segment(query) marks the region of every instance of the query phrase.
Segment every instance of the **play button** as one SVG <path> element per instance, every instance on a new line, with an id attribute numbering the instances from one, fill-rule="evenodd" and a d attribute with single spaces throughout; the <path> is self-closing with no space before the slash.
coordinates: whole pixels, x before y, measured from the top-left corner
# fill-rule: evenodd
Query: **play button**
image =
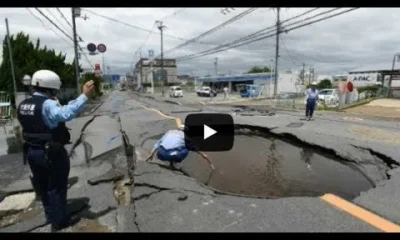
<path id="1" fill-rule="evenodd" d="M 211 136 L 217 133 L 218 132 L 206 125 L 204 125 L 204 140 L 205 140 Z"/>
<path id="2" fill-rule="evenodd" d="M 215 151 L 228 151 L 232 149 L 234 141 L 234 125 L 232 116 L 228 114 L 204 113 L 199 114 L 189 114 L 185 119 L 185 142 L 187 149 L 197 149 L 200 151 L 212 152 Z"/>

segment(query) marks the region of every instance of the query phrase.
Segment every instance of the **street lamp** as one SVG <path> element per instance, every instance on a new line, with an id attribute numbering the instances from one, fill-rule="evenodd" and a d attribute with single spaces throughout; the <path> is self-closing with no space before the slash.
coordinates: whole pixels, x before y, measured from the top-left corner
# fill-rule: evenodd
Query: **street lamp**
<path id="1" fill-rule="evenodd" d="M 400 52 L 399 52 L 395 54 L 393 58 L 392 67 L 392 69 L 390 75 L 389 84 L 388 95 L 387 93 L 388 97 L 390 97 L 391 93 L 391 86 L 393 74 L 394 69 L 396 60 L 396 57 L 399 61 L 400 53 Z"/>

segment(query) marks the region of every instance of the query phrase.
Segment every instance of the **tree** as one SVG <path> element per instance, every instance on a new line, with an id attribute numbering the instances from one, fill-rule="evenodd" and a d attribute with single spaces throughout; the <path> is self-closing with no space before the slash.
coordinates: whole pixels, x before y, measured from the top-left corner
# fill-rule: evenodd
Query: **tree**
<path id="1" fill-rule="evenodd" d="M 332 88 L 332 83 L 329 79 L 325 79 L 319 82 L 317 87 L 319 88 L 317 89 L 323 89 Z"/>
<path id="2" fill-rule="evenodd" d="M 47 49 L 47 46 L 41 47 L 40 44 L 40 39 L 37 39 L 35 45 L 30 39 L 29 35 L 21 32 L 16 35 L 11 35 L 10 40 L 11 44 L 17 89 L 19 90 L 24 89 L 21 79 L 27 74 L 31 76 L 38 70 L 42 69 L 46 69 L 54 71 L 59 75 L 62 82 L 62 88 L 75 87 L 75 65 L 65 63 L 66 56 L 60 52 L 57 54 L 54 49 Z M 0 90 L 8 92 L 11 95 L 13 95 L 13 80 L 11 72 L 8 44 L 7 44 L 6 37 L 3 41 L 3 60 L 0 66 Z"/>
<path id="3" fill-rule="evenodd" d="M 85 73 L 82 78 L 81 81 L 81 86 L 82 86 L 87 82 L 91 80 L 95 81 L 94 82 L 94 93 L 92 96 L 93 99 L 95 99 L 100 96 L 102 95 L 102 93 L 100 89 L 101 83 L 102 85 L 103 80 L 102 78 L 97 76 L 93 73 Z"/>
<path id="4" fill-rule="evenodd" d="M 263 67 L 255 66 L 251 68 L 247 73 L 251 74 L 252 73 L 266 73 L 271 72 L 271 69 L 267 67 Z"/>

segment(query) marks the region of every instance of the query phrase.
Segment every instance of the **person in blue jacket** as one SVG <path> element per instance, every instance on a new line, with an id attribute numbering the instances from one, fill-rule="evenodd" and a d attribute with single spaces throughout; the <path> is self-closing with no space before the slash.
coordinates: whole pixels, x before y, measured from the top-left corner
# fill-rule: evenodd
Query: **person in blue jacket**
<path id="1" fill-rule="evenodd" d="M 158 160 L 170 162 L 170 168 L 175 168 L 174 163 L 181 163 L 188 155 L 190 150 L 197 153 L 205 160 L 206 160 L 213 170 L 215 170 L 215 168 L 206 154 L 198 150 L 195 145 L 187 141 L 185 142 L 185 133 L 184 135 L 185 126 L 181 125 L 177 130 L 169 130 L 161 139 L 157 141 L 152 150 L 150 154 L 146 159 L 146 162 L 153 160 L 154 156 L 157 153 Z"/>
<path id="2" fill-rule="evenodd" d="M 47 221 L 51 224 L 51 231 L 57 231 L 69 225 L 70 221 L 66 213 L 68 179 L 70 167 L 70 160 L 64 145 L 70 143 L 70 135 L 65 123 L 75 117 L 83 108 L 94 88 L 93 81 L 87 82 L 83 87 L 81 95 L 67 105 L 61 106 L 56 96 L 61 86 L 61 81 L 59 76 L 55 72 L 48 70 L 39 70 L 33 74 L 31 84 L 34 91 L 33 95 L 21 102 L 18 107 L 17 114 L 18 119 L 22 127 L 22 135 L 24 143 L 24 163 L 28 162 L 32 173 L 32 183 L 35 190 L 40 195 L 40 199 L 43 205 Z"/>
<path id="3" fill-rule="evenodd" d="M 310 87 L 306 92 L 306 113 L 305 111 L 306 116 L 306 120 L 310 121 L 312 118 L 314 111 L 318 98 L 319 91 L 316 88 L 317 84 L 316 82 L 312 82 Z"/>

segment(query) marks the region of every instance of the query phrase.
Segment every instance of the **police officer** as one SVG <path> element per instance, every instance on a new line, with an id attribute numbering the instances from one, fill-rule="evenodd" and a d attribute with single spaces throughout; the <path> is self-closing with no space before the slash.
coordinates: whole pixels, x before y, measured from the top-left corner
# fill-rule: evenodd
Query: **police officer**
<path id="1" fill-rule="evenodd" d="M 172 169 L 175 168 L 174 164 L 182 162 L 188 155 L 189 151 L 193 151 L 199 154 L 202 158 L 208 162 L 213 170 L 215 169 L 208 156 L 204 153 L 198 150 L 196 146 L 190 141 L 185 141 L 184 132 L 186 126 L 182 125 L 176 130 L 170 130 L 154 145 L 153 149 L 150 154 L 145 161 L 147 162 L 153 160 L 154 156 L 157 153 L 158 160 L 169 162 Z"/>
<path id="2" fill-rule="evenodd" d="M 70 143 L 70 135 L 66 127 L 65 122 L 71 120 L 80 112 L 87 101 L 94 88 L 93 81 L 89 81 L 83 86 L 82 93 L 79 97 L 65 106 L 61 106 L 55 97 L 61 86 L 60 77 L 54 72 L 47 70 L 39 70 L 33 74 L 31 84 L 34 91 L 32 97 L 22 101 L 18 108 L 18 118 L 23 130 L 22 134 L 24 142 L 24 162 L 29 164 L 33 177 L 34 188 L 40 196 L 44 209 L 47 220 L 51 225 L 52 231 L 57 231 L 67 226 L 70 222 L 66 214 L 67 192 L 68 179 L 70 167 L 70 160 L 64 145 Z"/>
<path id="3" fill-rule="evenodd" d="M 314 80 L 314 82 L 312 82 L 310 87 L 306 92 L 306 101 L 305 99 L 306 107 L 306 120 L 310 121 L 312 119 L 316 103 L 317 103 L 319 91 L 316 88 L 317 84 Z"/>

